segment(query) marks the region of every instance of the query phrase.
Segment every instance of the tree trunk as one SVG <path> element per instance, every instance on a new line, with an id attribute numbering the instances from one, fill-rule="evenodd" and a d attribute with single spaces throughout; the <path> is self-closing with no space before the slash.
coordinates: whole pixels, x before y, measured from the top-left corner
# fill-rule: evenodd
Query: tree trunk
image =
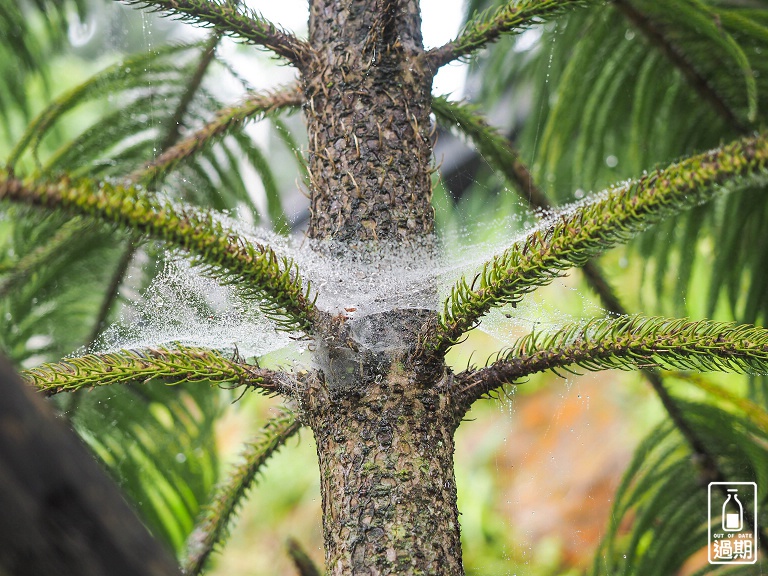
<path id="1" fill-rule="evenodd" d="M 329 574 L 463 574 L 455 481 L 453 469 L 454 433 L 459 421 L 448 390 L 448 376 L 435 385 L 425 386 L 396 359 L 379 362 L 379 370 L 372 370 L 372 364 L 356 358 L 354 373 L 359 384 L 354 391 L 346 388 L 336 389 L 326 372 L 304 392 L 302 405 L 304 415 L 316 438 L 320 468 L 326 565 Z"/>
<path id="2" fill-rule="evenodd" d="M 309 28 L 310 42 L 319 54 L 304 75 L 305 111 L 308 127 L 311 186 L 311 216 L 309 234 L 312 238 L 333 239 L 352 245 L 360 241 L 399 242 L 424 236 L 433 230 L 433 211 L 431 204 L 430 90 L 432 77 L 419 57 L 423 53 L 418 2 L 414 0 L 316 0 L 311 3 Z"/>
<path id="3" fill-rule="evenodd" d="M 443 365 L 426 367 L 419 364 L 417 334 L 422 325 L 435 319 L 434 311 L 398 310 L 351 320 L 343 312 L 332 319 L 317 339 L 318 377 L 299 401 L 316 438 L 320 467 L 326 561 L 329 574 L 463 574 L 453 462 L 453 436 L 458 420 L 447 386 L 449 376 Z M 374 250 L 380 242 L 408 249 L 429 244 L 434 221 L 431 199 L 431 72 L 424 65 L 419 6 L 417 0 L 313 0 L 310 7 L 309 40 L 318 54 L 303 73 L 311 182 L 310 238 L 334 241 L 347 250 Z M 365 334 L 398 336 L 385 344 L 358 338 L 362 322 Z"/>
<path id="4" fill-rule="evenodd" d="M 0 515 L 0 574 L 16 576 L 56 575 L 63 576 L 180 576 L 175 560 L 150 534 L 124 500 L 118 488 L 105 473 L 73 431 L 67 429 L 41 397 L 23 383 L 4 359 L 0 358 Z"/>

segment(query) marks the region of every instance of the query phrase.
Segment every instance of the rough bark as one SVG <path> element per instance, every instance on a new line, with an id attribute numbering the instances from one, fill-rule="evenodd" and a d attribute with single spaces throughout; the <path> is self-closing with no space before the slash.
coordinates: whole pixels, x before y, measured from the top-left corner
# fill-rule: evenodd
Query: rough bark
<path id="1" fill-rule="evenodd" d="M 425 366 L 419 363 L 417 336 L 424 323 L 435 320 L 433 310 L 395 310 L 353 320 L 341 314 L 329 320 L 316 343 L 317 379 L 301 394 L 300 406 L 316 438 L 321 477 L 326 564 L 329 574 L 463 574 L 453 462 L 453 436 L 457 423 L 444 364 Z M 311 208 L 309 236 L 356 250 L 374 250 L 381 243 L 406 249 L 428 245 L 434 222 L 431 200 L 431 74 L 424 64 L 418 0 L 314 0 L 310 6 L 309 40 L 315 54 L 312 63 L 304 68 L 305 117 L 308 125 Z"/>
<path id="2" fill-rule="evenodd" d="M 49 407 L 15 375 L 5 360 L 0 360 L 0 514 L 0 574 L 18 576 L 56 575 L 61 576 L 162 576 L 181 575 L 172 556 L 152 537 L 124 500 L 117 487 L 106 475 L 76 435 L 55 418 Z"/>
<path id="3" fill-rule="evenodd" d="M 314 238 L 333 239 L 349 244 L 359 241 L 379 241 L 400 242 L 430 233 L 433 226 L 430 178 L 430 102 L 431 76 L 417 57 L 423 53 L 418 2 L 402 0 L 399 4 L 377 0 L 317 0 L 311 3 L 309 28 L 310 42 L 315 51 L 315 58 L 304 74 L 305 111 L 308 127 L 311 182 L 311 216 L 309 235 Z M 387 5 L 385 15 L 381 5 Z"/>
<path id="4" fill-rule="evenodd" d="M 298 397 L 303 416 L 315 435 L 320 469 L 326 566 L 329 575 L 369 574 L 463 574 L 455 480 L 453 471 L 454 433 L 460 420 L 450 374 L 441 366 L 426 370 L 419 362 L 416 335 L 424 322 L 434 317 L 432 310 L 387 312 L 352 320 L 337 315 L 325 329 L 325 336 L 315 349 L 316 377 L 307 383 Z"/>
<path id="5" fill-rule="evenodd" d="M 463 574 L 453 461 L 454 444 L 453 435 L 457 424 L 446 377 L 441 385 L 424 387 L 398 362 L 393 362 L 386 373 L 367 378 L 365 387 L 355 393 L 335 391 L 333 383 L 321 378 L 307 391 L 304 404 L 305 415 L 316 437 L 320 467 L 326 566 L 329 574 Z"/>

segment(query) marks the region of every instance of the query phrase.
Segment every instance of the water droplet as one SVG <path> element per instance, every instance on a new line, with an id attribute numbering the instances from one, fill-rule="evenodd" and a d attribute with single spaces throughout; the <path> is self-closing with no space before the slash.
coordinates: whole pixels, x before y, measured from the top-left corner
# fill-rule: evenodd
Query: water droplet
<path id="1" fill-rule="evenodd" d="M 608 167 L 612 168 L 617 166 L 618 164 L 618 158 L 614 155 L 610 155 L 606 157 L 605 162 Z"/>

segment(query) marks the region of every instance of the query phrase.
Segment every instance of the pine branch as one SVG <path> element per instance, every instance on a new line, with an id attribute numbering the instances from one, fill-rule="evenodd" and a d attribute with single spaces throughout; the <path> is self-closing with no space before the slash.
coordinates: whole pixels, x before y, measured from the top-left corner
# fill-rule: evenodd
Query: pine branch
<path id="1" fill-rule="evenodd" d="M 119 352 L 102 354 L 90 354 L 76 358 L 69 358 L 56 363 L 45 364 L 22 372 L 22 376 L 31 384 L 49 396 L 64 392 L 115 384 L 141 383 L 153 380 L 162 380 L 170 384 L 178 384 L 186 382 L 208 382 L 238 386 L 250 386 L 273 392 L 279 392 L 283 388 L 279 373 L 248 364 L 238 359 L 229 359 L 214 350 L 177 345 L 173 348 L 151 348 L 139 350 L 124 350 Z"/>
<path id="2" fill-rule="evenodd" d="M 433 109 L 439 119 L 443 119 L 448 126 L 452 127 L 458 125 L 462 134 L 470 138 L 484 158 L 508 180 L 532 207 L 549 212 L 553 207 L 546 195 L 536 186 L 528 169 L 519 159 L 518 155 L 512 148 L 507 139 L 501 136 L 467 105 L 461 105 L 442 98 L 433 99 Z M 689 444 L 701 465 L 703 486 L 716 477 L 722 480 L 726 478 L 706 444 L 698 436 L 688 423 L 674 398 L 669 393 L 659 373 L 651 368 L 645 368 L 641 372 L 656 394 L 673 423 Z M 593 259 L 584 264 L 582 271 L 589 285 L 599 297 L 602 305 L 610 312 L 619 316 L 628 316 L 627 311 Z"/>
<path id="3" fill-rule="evenodd" d="M 747 127 L 723 98 L 711 84 L 707 78 L 703 76 L 671 40 L 664 33 L 659 26 L 639 10 L 629 0 L 612 0 L 618 9 L 647 39 L 649 43 L 659 49 L 667 58 L 682 74 L 686 78 L 693 89 L 701 96 L 703 100 L 709 103 L 719 116 L 725 120 L 736 132 L 747 132 Z"/>
<path id="4" fill-rule="evenodd" d="M 196 527 L 188 539 L 186 555 L 182 562 L 182 567 L 185 574 L 195 576 L 201 573 L 214 548 L 227 537 L 230 524 L 233 520 L 249 489 L 254 484 L 257 475 L 270 457 L 303 426 L 293 411 L 284 408 L 279 415 L 273 418 L 263 427 L 258 436 L 246 445 L 242 455 L 243 462 L 234 469 L 227 480 L 220 484 L 212 501 L 205 510 Z"/>
<path id="5" fill-rule="evenodd" d="M 228 0 L 125 0 L 125 4 L 137 4 L 147 8 L 154 12 L 167 12 L 180 18 L 203 26 L 213 26 L 218 33 L 239 38 L 248 43 L 266 48 L 283 57 L 301 69 L 310 56 L 310 48 L 307 43 L 298 39 L 292 34 L 280 28 L 256 12 L 246 7 L 241 7 L 235 2 Z"/>
<path id="6" fill-rule="evenodd" d="M 574 211 L 557 216 L 545 227 L 536 231 L 484 265 L 482 270 L 470 284 L 463 278 L 452 288 L 451 296 L 447 299 L 435 334 L 425 340 L 424 349 L 441 356 L 468 331 L 475 327 L 481 317 L 493 307 L 519 302 L 525 294 L 552 281 L 570 267 L 582 266 L 591 258 L 615 245 L 626 241 L 634 234 L 670 215 L 710 199 L 725 186 L 736 188 L 765 177 L 768 154 L 768 141 L 764 135 L 734 141 L 729 145 L 687 159 L 662 170 L 657 170 L 638 180 L 600 194 Z"/>
<path id="7" fill-rule="evenodd" d="M 319 313 L 311 296 L 309 282 L 305 287 L 296 265 L 291 259 L 278 257 L 271 248 L 245 240 L 216 220 L 213 213 L 193 211 L 187 208 L 178 208 L 149 194 L 139 192 L 135 186 L 126 187 L 86 179 L 71 181 L 66 178 L 53 182 L 15 179 L 0 170 L 0 200 L 7 200 L 50 208 L 58 208 L 89 216 L 133 230 L 190 252 L 194 264 L 203 266 L 206 272 L 221 281 L 237 283 L 247 294 L 260 299 L 263 312 L 285 330 L 309 330 Z"/>
<path id="8" fill-rule="evenodd" d="M 427 51 L 426 57 L 429 68 L 435 72 L 441 67 L 457 59 L 468 56 L 507 33 L 519 33 L 532 26 L 556 17 L 569 9 L 594 3 L 596 0 L 520 0 L 516 2 L 509 2 L 489 15 L 488 12 L 478 15 L 466 25 L 457 38 L 440 47 Z"/>
<path id="9" fill-rule="evenodd" d="M 551 212 L 555 207 L 548 198 L 535 183 L 529 169 L 520 159 L 520 155 L 513 147 L 509 139 L 500 134 L 495 128 L 487 124 L 484 118 L 470 104 L 454 102 L 443 96 L 439 96 L 432 99 L 432 109 L 440 123 L 441 119 L 446 127 L 471 140 L 480 155 L 514 187 L 522 198 L 534 209 L 544 212 Z M 611 312 L 621 315 L 628 314 L 616 296 L 614 291 L 594 261 L 589 261 L 581 268 L 589 284 L 599 297 L 604 307 Z"/>
<path id="10" fill-rule="evenodd" d="M 257 120 L 288 107 L 300 106 L 304 99 L 298 87 L 294 86 L 276 92 L 253 94 L 240 104 L 218 111 L 212 121 L 168 149 L 147 165 L 131 174 L 128 178 L 131 183 L 152 183 L 157 181 L 178 164 L 238 127 L 242 126 L 246 120 Z"/>
<path id="11" fill-rule="evenodd" d="M 483 395 L 506 384 L 511 384 L 534 373 L 550 370 L 556 373 L 559 368 L 570 371 L 572 366 L 592 371 L 615 369 L 630 370 L 639 368 L 660 367 L 667 369 L 761 373 L 768 371 L 768 330 L 754 326 L 708 321 L 695 321 L 654 317 L 630 316 L 629 317 L 592 319 L 585 324 L 569 325 L 552 335 L 544 336 L 538 333 L 531 333 L 518 340 L 506 354 L 500 355 L 496 362 L 483 369 L 466 371 L 456 378 L 465 407 Z"/>
<path id="12" fill-rule="evenodd" d="M 553 207 L 548 199 L 535 184 L 528 168 L 520 159 L 519 153 L 513 148 L 509 140 L 488 124 L 482 116 L 469 104 L 450 101 L 446 96 L 440 96 L 432 98 L 432 110 L 439 121 L 443 121 L 446 127 L 470 139 L 481 156 L 519 191 L 521 197 L 527 201 L 534 209 L 549 210 Z"/>
<path id="13" fill-rule="evenodd" d="M 439 96 L 432 99 L 432 109 L 438 120 L 443 122 L 446 127 L 471 140 L 480 155 L 514 187 L 522 198 L 533 208 L 545 212 L 553 211 L 554 205 L 535 183 L 529 169 L 520 159 L 520 155 L 513 147 L 510 141 L 487 123 L 483 117 L 469 104 L 450 101 L 446 96 Z M 598 266 L 594 262 L 590 261 L 583 265 L 583 271 L 590 285 L 600 298 L 603 305 L 610 311 L 622 315 L 626 313 Z"/>
<path id="14" fill-rule="evenodd" d="M 213 33 L 203 47 L 202 53 L 194 72 L 188 81 L 186 89 L 182 95 L 172 117 L 168 121 L 166 132 L 165 136 L 159 147 L 159 151 L 165 151 L 178 142 L 180 135 L 180 129 L 183 124 L 191 103 L 198 92 L 202 83 L 204 77 L 214 59 L 217 47 L 221 39 L 221 35 L 217 33 Z"/>

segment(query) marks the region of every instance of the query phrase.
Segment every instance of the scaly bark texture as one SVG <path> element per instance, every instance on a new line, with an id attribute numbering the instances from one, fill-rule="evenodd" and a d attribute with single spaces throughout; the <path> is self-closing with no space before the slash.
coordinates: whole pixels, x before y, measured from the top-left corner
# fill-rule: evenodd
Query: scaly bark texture
<path id="1" fill-rule="evenodd" d="M 382 240 L 400 242 L 431 232 L 433 225 L 430 178 L 430 105 L 431 75 L 417 56 L 423 54 L 418 1 L 387 2 L 379 0 L 316 0 L 310 4 L 309 34 L 314 56 L 304 75 L 305 110 L 308 127 L 311 182 L 311 216 L 309 235 L 314 238 L 333 239 L 346 243 Z"/>
<path id="2" fill-rule="evenodd" d="M 352 320 L 343 314 L 324 320 L 315 340 L 316 377 L 298 396 L 303 418 L 315 434 L 320 468 L 326 562 L 328 574 L 463 574 L 453 461 L 453 434 L 458 423 L 444 364 L 427 368 L 418 364 L 418 334 L 426 322 L 435 321 L 435 313 L 428 310 L 395 310 Z M 309 41 L 313 50 L 312 62 L 303 67 L 304 108 L 308 126 L 311 209 L 309 236 L 319 240 L 332 240 L 350 249 L 375 250 L 380 243 L 407 249 L 424 245 L 432 231 L 430 109 L 431 74 L 424 64 L 418 0 L 314 0 L 310 8 Z"/>
<path id="3" fill-rule="evenodd" d="M 316 438 L 320 466 L 326 565 L 329 574 L 432 574 L 463 575 L 453 466 L 454 432 L 458 422 L 445 379 L 442 385 L 421 387 L 395 361 L 384 378 L 375 375 L 358 394 L 338 393 L 327 380 L 319 379 L 307 391 L 302 408 Z"/>
<path id="4" fill-rule="evenodd" d="M 432 310 L 395 310 L 351 320 L 339 315 L 330 320 L 323 330 L 324 337 L 316 341 L 315 360 L 317 369 L 300 390 L 297 398 L 305 423 L 312 428 L 316 441 L 320 469 L 326 568 L 330 575 L 373 574 L 439 574 L 455 576 L 463 574 L 455 480 L 453 471 L 454 433 L 463 410 L 455 400 L 452 376 L 441 365 L 427 370 L 418 361 L 417 335 L 424 322 L 435 318 Z"/>

